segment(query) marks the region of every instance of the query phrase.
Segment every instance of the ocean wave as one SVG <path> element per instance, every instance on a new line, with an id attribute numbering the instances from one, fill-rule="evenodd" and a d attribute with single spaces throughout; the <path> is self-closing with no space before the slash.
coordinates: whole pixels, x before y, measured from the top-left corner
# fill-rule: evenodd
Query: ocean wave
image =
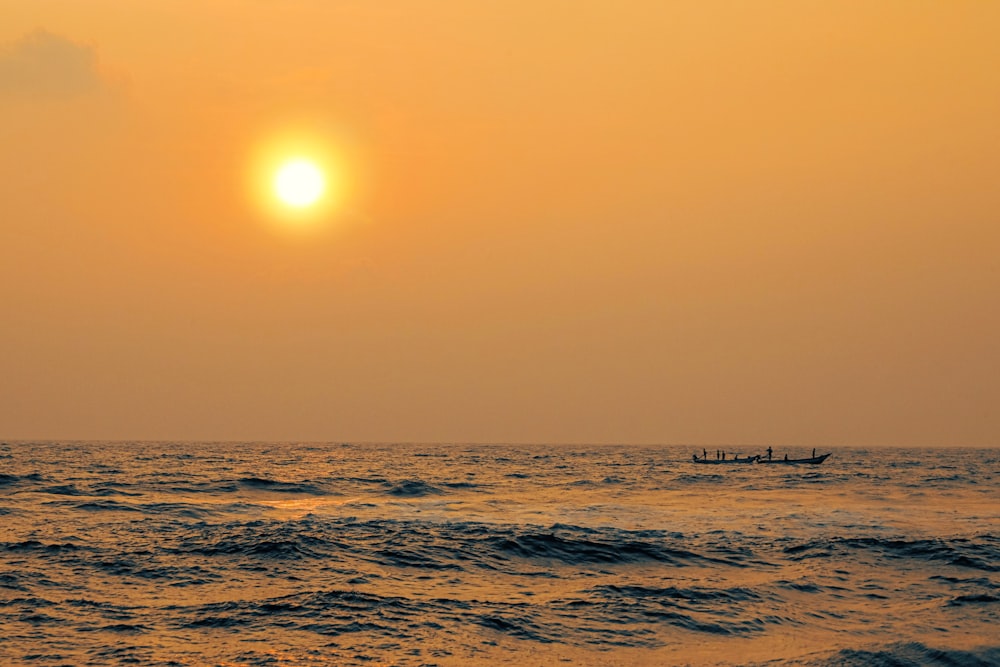
<path id="1" fill-rule="evenodd" d="M 20 577 L 14 573 L 3 572 L 5 573 L 0 573 L 0 588 L 4 588 L 10 590 L 14 590 L 24 592 L 28 592 L 27 581 L 23 585 Z M 2 600 L 0 600 L 0 605 L 4 604 Z"/>
<path id="2" fill-rule="evenodd" d="M 491 548 L 499 552 L 520 558 L 553 560 L 572 565 L 590 564 L 623 564 L 647 561 L 681 566 L 697 563 L 738 564 L 727 559 L 697 553 L 684 549 L 668 547 L 659 540 L 639 540 L 631 538 L 624 530 L 618 536 L 606 535 L 611 539 L 599 540 L 548 533 L 521 532 L 516 534 L 495 536 L 488 539 Z"/>
<path id="3" fill-rule="evenodd" d="M 17 553 L 28 552 L 38 552 L 48 554 L 79 551 L 80 550 L 92 550 L 91 548 L 72 543 L 45 543 L 35 540 L 26 540 L 18 542 L 8 542 L 0 543 L 0 551 L 4 551 Z"/>
<path id="4" fill-rule="evenodd" d="M 952 599 L 948 602 L 948 606 L 960 606 L 968 604 L 979 604 L 1000 602 L 1000 597 L 994 595 L 983 593 L 975 594 L 960 595 Z"/>
<path id="5" fill-rule="evenodd" d="M 477 489 L 482 487 L 482 485 L 476 483 L 470 482 L 447 482 L 442 485 L 450 489 L 463 490 Z"/>
<path id="6" fill-rule="evenodd" d="M 192 481 L 171 479 L 156 482 L 152 485 L 155 491 L 167 491 L 178 494 L 196 494 L 217 495 L 236 494 L 244 488 L 235 480 Z"/>
<path id="7" fill-rule="evenodd" d="M 460 571 L 464 569 L 457 561 L 447 558 L 452 554 L 446 553 L 442 555 L 426 549 L 399 547 L 377 549 L 374 553 L 380 563 L 397 567 L 416 568 L 434 570 L 453 570 Z"/>
<path id="8" fill-rule="evenodd" d="M 173 502 L 142 503 L 139 507 L 144 513 L 155 515 L 166 515 L 191 519 L 203 519 L 216 515 L 223 511 L 231 511 L 253 506 L 242 503 L 238 503 L 209 507 L 193 503 Z"/>
<path id="9" fill-rule="evenodd" d="M 647 562 L 677 566 L 747 567 L 757 557 L 749 547 L 720 544 L 693 549 L 689 540 L 676 533 L 577 528 L 570 526 L 553 526 L 550 530 L 469 522 L 445 523 L 393 520 L 360 521 L 348 519 L 331 521 L 309 517 L 290 521 L 261 520 L 228 522 L 220 524 L 189 524 L 164 548 L 167 553 L 261 560 L 359 559 L 389 567 L 429 570 L 500 570 L 516 576 L 537 576 L 537 566 L 548 563 L 563 566 L 624 565 Z"/>
<path id="10" fill-rule="evenodd" d="M 141 508 L 125 503 L 109 500 L 104 500 L 100 501 L 74 502 L 61 503 L 79 510 L 96 512 L 105 511 L 114 511 L 143 512 Z"/>
<path id="11" fill-rule="evenodd" d="M 612 585 L 598 586 L 592 590 L 610 598 L 621 598 L 637 600 L 657 600 L 682 601 L 694 604 L 735 604 L 751 601 L 761 600 L 761 595 L 746 587 L 736 587 L 724 589 L 714 588 L 701 588 L 655 587 L 636 585 Z"/>
<path id="12" fill-rule="evenodd" d="M 415 602 L 402 597 L 379 595 L 346 590 L 316 591 L 256 600 L 239 600 L 188 606 L 171 606 L 166 608 L 175 618 L 174 624 L 179 628 L 227 628 L 253 625 L 266 618 L 269 623 L 282 617 L 281 625 L 287 629 L 298 629 L 329 635 L 364 632 L 377 632 L 385 636 L 410 637 L 413 629 L 419 625 L 418 616 L 430 610 L 435 604 Z M 393 621 L 407 620 L 405 625 Z"/>
<path id="13" fill-rule="evenodd" d="M 994 584 L 991 580 L 986 577 L 959 577 L 944 575 L 934 575 L 929 578 L 951 584 L 962 586 L 973 586 L 993 590 L 1000 590 L 1000 584 Z"/>
<path id="14" fill-rule="evenodd" d="M 811 471 L 806 473 L 796 474 L 786 474 L 785 479 L 786 483 L 796 486 L 803 483 L 810 484 L 834 484 L 839 483 L 838 476 L 830 473 L 819 471 Z"/>
<path id="15" fill-rule="evenodd" d="M 764 598 L 759 594 L 744 587 L 734 587 L 729 589 L 664 587 L 633 585 L 604 585 L 590 589 L 585 597 L 556 601 L 555 606 L 560 616 L 585 617 L 591 620 L 591 624 L 603 636 L 600 641 L 616 645 L 652 647 L 661 645 L 661 628 L 670 627 L 703 634 L 725 636 L 743 636 L 761 633 L 770 625 L 797 624 L 793 619 L 758 612 L 763 608 Z M 597 637 L 587 638 L 588 643 L 596 642 Z M 613 633 L 617 635 L 613 639 L 607 636 Z"/>
<path id="16" fill-rule="evenodd" d="M 589 624 L 580 628 L 571 602 L 540 605 L 518 602 L 440 598 L 427 599 L 335 589 L 256 600 L 241 600 L 182 607 L 170 607 L 174 626 L 181 629 L 220 628 L 224 629 L 249 628 L 265 623 L 291 630 L 305 631 L 327 636 L 341 637 L 354 634 L 374 636 L 382 643 L 390 640 L 411 642 L 429 634 L 436 635 L 443 628 L 456 624 L 463 627 L 478 627 L 487 632 L 522 641 L 546 644 L 586 644 L 602 646 L 629 646 L 646 647 L 659 645 L 654 628 L 639 626 L 635 627 L 610 619 L 601 625 Z"/>
<path id="17" fill-rule="evenodd" d="M 235 495 L 246 492 L 269 492 L 281 494 L 296 494 L 320 496 L 334 495 L 325 484 L 311 480 L 295 481 L 286 481 L 252 475 L 238 478 L 226 478 L 211 480 L 198 480 L 179 478 L 175 475 L 162 475 L 163 479 L 158 479 L 147 483 L 151 490 L 159 492 L 167 491 L 178 494 Z"/>
<path id="18" fill-rule="evenodd" d="M 245 477 L 237 480 L 237 484 L 244 488 L 284 493 L 319 495 L 328 495 L 329 493 L 322 485 L 312 482 L 288 482 L 266 478 L 254 477 Z"/>
<path id="19" fill-rule="evenodd" d="M 980 538 L 924 539 L 912 540 L 869 537 L 859 537 L 816 540 L 784 548 L 784 552 L 792 560 L 815 558 L 829 558 L 855 550 L 870 551 L 892 558 L 931 561 L 943 561 L 952 565 L 992 572 L 1000 570 L 1000 549 L 995 538 L 985 536 Z"/>
<path id="20" fill-rule="evenodd" d="M 95 627 L 83 627 L 77 629 L 82 632 L 92 631 L 93 632 L 109 632 L 119 634 L 139 634 L 151 631 L 153 627 L 141 624 L 114 623 Z"/>
<path id="21" fill-rule="evenodd" d="M 391 486 L 391 483 L 383 477 L 359 476 L 348 476 L 346 477 L 339 478 L 339 481 L 366 485 L 383 486 Z"/>
<path id="22" fill-rule="evenodd" d="M 551 643 L 558 640 L 554 634 L 551 627 L 543 627 L 533 622 L 522 614 L 501 615 L 494 612 L 475 615 L 472 620 L 477 624 L 483 627 L 517 639 L 545 643 Z"/>
<path id="23" fill-rule="evenodd" d="M 670 481 L 672 484 L 685 485 L 713 484 L 724 483 L 732 483 L 732 478 L 724 474 L 707 472 L 702 474 L 694 473 L 680 473 L 674 476 Z"/>
<path id="24" fill-rule="evenodd" d="M 83 491 L 82 491 L 74 484 L 60 484 L 38 489 L 38 493 L 43 493 L 55 495 L 77 496 L 84 495 L 91 495 Z"/>
<path id="25" fill-rule="evenodd" d="M 213 531 L 204 531 L 181 538 L 177 546 L 168 548 L 168 552 L 180 554 L 198 554 L 206 556 L 227 556 L 260 558 L 284 560 L 288 559 L 319 558 L 327 555 L 330 543 L 316 536 L 300 534 L 292 530 L 284 530 L 273 525 L 257 530 L 250 529 L 239 533 L 227 532 L 218 535 Z"/>
<path id="26" fill-rule="evenodd" d="M 879 646 L 843 649 L 823 656 L 796 663 L 813 667 L 957 667 L 989 667 L 1000 664 L 1000 647 L 987 647 L 969 650 L 931 648 L 920 642 L 901 642 Z"/>
<path id="27" fill-rule="evenodd" d="M 20 482 L 22 478 L 17 475 L 8 474 L 4 473 L 0 473 L 0 486 L 12 485 Z"/>
<path id="28" fill-rule="evenodd" d="M 143 495 L 142 493 L 133 491 L 125 490 L 128 489 L 134 489 L 135 485 L 131 483 L 118 482 L 112 481 L 106 481 L 93 484 L 90 488 L 94 490 L 94 495 L 110 495 L 139 496 Z"/>
<path id="29" fill-rule="evenodd" d="M 386 493 L 393 496 L 400 497 L 414 498 L 432 495 L 441 495 L 445 493 L 443 489 L 418 479 L 410 479 L 399 482 L 388 489 Z"/>

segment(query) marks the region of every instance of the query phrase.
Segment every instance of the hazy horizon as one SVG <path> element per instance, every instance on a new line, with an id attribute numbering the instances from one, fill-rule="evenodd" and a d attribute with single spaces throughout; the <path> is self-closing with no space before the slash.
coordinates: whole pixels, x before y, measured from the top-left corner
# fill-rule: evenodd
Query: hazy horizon
<path id="1" fill-rule="evenodd" d="M 622 448 L 650 448 L 683 450 L 682 460 L 688 461 L 691 453 L 707 447 L 712 454 L 716 450 L 725 450 L 727 454 L 750 455 L 757 454 L 771 446 L 778 454 L 803 450 L 816 449 L 817 454 L 841 450 L 856 450 L 879 449 L 895 450 L 946 449 L 991 450 L 998 449 L 997 445 L 938 444 L 922 445 L 889 444 L 883 443 L 861 444 L 842 443 L 832 444 L 795 443 L 695 443 L 617 442 L 547 442 L 443 441 L 429 442 L 409 441 L 346 441 L 337 439 L 329 440 L 223 440 L 141 439 L 102 440 L 56 439 L 49 438 L 7 439 L 0 438 L 0 445 L 26 445 L 34 443 L 55 444 L 107 445 L 162 444 L 193 445 L 237 445 L 270 447 L 287 445 L 306 446 L 383 447 L 477 447 L 494 445 L 504 447 L 540 447 L 564 449 L 595 447 Z"/>
<path id="2" fill-rule="evenodd" d="M 157 0 L 0 0 L 0 313 L 0 437 L 13 440 L 276 441 L 763 444 L 797 446 L 997 446 L 1000 442 L 1000 187 L 1000 3 L 656 1 L 471 3 L 448 0 L 366 3 Z M 327 187 L 314 205 L 302 189 L 281 195 L 273 183 L 280 168 L 299 156 L 314 161 Z"/>

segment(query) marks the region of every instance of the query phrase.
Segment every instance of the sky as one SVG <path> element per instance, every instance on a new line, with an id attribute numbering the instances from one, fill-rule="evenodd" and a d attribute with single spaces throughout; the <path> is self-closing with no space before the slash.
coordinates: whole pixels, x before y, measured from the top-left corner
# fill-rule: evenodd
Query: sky
<path id="1" fill-rule="evenodd" d="M 212 440 L 965 446 L 1000 445 L 1000 19 L 1000 3 L 972 1 L 469 0 L 0 0 L 0 439 Z M 277 163 L 294 153 L 309 153 L 328 179 L 322 205 L 295 213 L 277 200 L 268 181 Z"/>

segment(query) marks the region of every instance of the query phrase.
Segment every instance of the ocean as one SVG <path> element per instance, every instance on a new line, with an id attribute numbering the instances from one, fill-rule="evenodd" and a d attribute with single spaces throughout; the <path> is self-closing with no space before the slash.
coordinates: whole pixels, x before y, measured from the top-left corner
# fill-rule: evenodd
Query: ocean
<path id="1" fill-rule="evenodd" d="M 442 665 L 816 665 L 1000 665 L 1000 449 L 835 448 L 823 465 L 694 465 L 690 457 L 701 447 L 302 443 L 9 443 L 0 446 L 0 665 Z M 775 448 L 775 456 L 810 456 L 811 447 Z M 728 455 L 762 453 L 763 447 L 729 447 Z"/>

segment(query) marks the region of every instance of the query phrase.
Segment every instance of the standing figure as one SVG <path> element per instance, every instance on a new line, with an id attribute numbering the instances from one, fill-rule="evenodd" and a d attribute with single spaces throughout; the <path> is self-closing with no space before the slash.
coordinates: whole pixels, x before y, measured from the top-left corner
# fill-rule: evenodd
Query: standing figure
<path id="1" fill-rule="evenodd" d="M 772 448 L 769 446 L 766 451 L 767 451 L 767 456 L 768 460 L 771 460 L 772 458 Z"/>

